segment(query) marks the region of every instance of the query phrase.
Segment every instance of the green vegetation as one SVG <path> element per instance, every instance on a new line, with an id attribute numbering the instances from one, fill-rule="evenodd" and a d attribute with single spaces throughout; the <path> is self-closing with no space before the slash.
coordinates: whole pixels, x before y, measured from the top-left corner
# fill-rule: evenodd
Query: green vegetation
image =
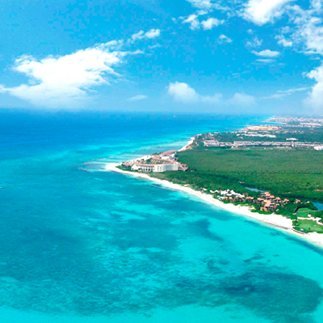
<path id="1" fill-rule="evenodd" d="M 188 183 L 195 187 L 204 187 L 208 189 L 232 189 L 238 192 L 247 192 L 252 196 L 252 192 L 245 187 L 252 187 L 263 190 L 268 190 L 273 194 L 281 197 L 296 198 L 323 201 L 323 151 L 301 150 L 269 150 L 263 149 L 241 150 L 213 149 L 198 150 L 185 151 L 178 154 L 179 161 L 189 166 L 189 172 L 171 172 L 160 175 L 172 181 L 182 183 Z"/>
<path id="2" fill-rule="evenodd" d="M 323 225 L 320 225 L 315 222 L 316 221 L 310 220 L 296 220 L 298 221 L 294 221 L 294 228 L 299 231 L 306 233 L 311 232 L 323 233 Z"/>
<path id="3" fill-rule="evenodd" d="M 303 142 L 322 142 L 323 134 L 323 127 L 311 128 L 303 128 L 299 127 L 301 128 L 291 128 L 287 128 L 285 133 L 284 134 L 280 134 L 277 136 L 277 140 L 283 140 L 287 137 L 294 137 L 298 139 L 298 141 Z"/>
<path id="4" fill-rule="evenodd" d="M 218 141 L 225 142 L 242 141 L 246 140 L 267 141 L 269 140 L 274 142 L 277 141 L 286 141 L 287 138 L 296 138 L 300 142 L 321 142 L 323 137 L 323 127 L 316 127 L 310 128 L 306 127 L 306 128 L 302 127 L 292 128 L 294 127 L 285 126 L 282 130 L 278 131 L 268 132 L 270 134 L 276 137 L 251 137 L 241 132 L 228 132 L 216 133 L 215 137 Z M 208 135 L 206 134 L 200 136 L 201 139 Z"/>
<path id="5" fill-rule="evenodd" d="M 305 218 L 310 217 L 317 218 L 321 218 L 320 223 L 321 221 L 323 225 L 323 211 L 306 208 L 301 208 L 297 210 L 296 215 L 297 218 Z"/>
<path id="6" fill-rule="evenodd" d="M 323 151 L 305 150 L 259 149 L 234 150 L 230 149 L 207 149 L 198 147 L 194 149 L 178 153 L 178 160 L 188 165 L 190 170 L 183 172 L 171 172 L 151 174 L 153 176 L 180 184 L 190 185 L 192 188 L 212 191 L 229 189 L 247 196 L 259 197 L 262 191 L 268 191 L 272 194 L 281 198 L 288 198 L 289 202 L 277 208 L 275 212 L 293 219 L 295 229 L 304 232 L 316 232 L 323 233 L 323 226 L 310 219 L 306 220 L 297 218 L 308 217 L 309 213 L 313 217 L 320 217 L 323 224 L 323 211 L 317 211 L 311 201 L 323 201 Z M 256 204 L 252 204 L 257 212 L 263 213 L 260 206 Z"/>
<path id="7" fill-rule="evenodd" d="M 301 217 L 306 218 L 309 216 L 312 216 L 315 211 L 311 209 L 307 208 L 302 208 L 298 210 L 296 214 L 297 214 L 297 217 Z"/>

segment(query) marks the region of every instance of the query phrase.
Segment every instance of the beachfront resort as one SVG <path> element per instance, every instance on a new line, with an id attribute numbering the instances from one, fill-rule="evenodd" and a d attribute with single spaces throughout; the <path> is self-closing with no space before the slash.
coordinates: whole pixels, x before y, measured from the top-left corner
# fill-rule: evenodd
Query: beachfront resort
<path id="1" fill-rule="evenodd" d="M 289 118 L 268 119 L 267 124 L 249 126 L 235 132 L 217 132 L 196 135 L 185 147 L 177 151 L 167 151 L 146 156 L 130 161 L 123 162 L 119 167 L 123 170 L 139 174 L 148 174 L 154 178 L 165 180 L 193 189 L 198 192 L 206 194 L 223 203 L 248 207 L 250 211 L 260 213 L 265 217 L 273 213 L 291 219 L 294 230 L 304 233 L 309 232 L 323 233 L 323 210 L 317 207 L 323 199 L 323 119 Z"/>
<path id="2" fill-rule="evenodd" d="M 157 153 L 139 158 L 131 161 L 123 162 L 121 165 L 121 167 L 127 170 L 135 171 L 145 173 L 160 173 L 168 171 L 185 171 L 188 169 L 187 165 L 179 162 L 176 158 L 176 150 L 171 150 L 173 151 L 168 151 L 160 153 Z"/>

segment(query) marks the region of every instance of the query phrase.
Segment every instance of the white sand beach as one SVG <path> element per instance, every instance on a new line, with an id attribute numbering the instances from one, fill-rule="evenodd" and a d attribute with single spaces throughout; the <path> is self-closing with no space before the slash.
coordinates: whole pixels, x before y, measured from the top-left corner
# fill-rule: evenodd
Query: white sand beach
<path id="1" fill-rule="evenodd" d="M 185 146 L 184 146 L 177 151 L 181 152 L 184 151 L 190 148 L 190 147 L 193 143 L 195 139 L 195 136 L 191 137 L 190 139 Z"/>
<path id="2" fill-rule="evenodd" d="M 124 171 L 117 167 L 120 164 L 114 163 L 107 163 L 105 166 L 105 171 L 121 173 L 130 176 L 151 181 L 163 187 L 174 190 L 184 192 L 212 205 L 223 209 L 233 214 L 246 217 L 247 219 L 261 223 L 261 224 L 275 228 L 285 233 L 306 241 L 319 247 L 323 248 L 323 234 L 311 233 L 304 234 L 294 231 L 291 220 L 283 216 L 276 214 L 261 214 L 251 211 L 250 207 L 224 203 L 214 198 L 212 195 L 195 190 L 189 187 L 184 186 L 167 181 L 158 179 L 142 173 Z"/>

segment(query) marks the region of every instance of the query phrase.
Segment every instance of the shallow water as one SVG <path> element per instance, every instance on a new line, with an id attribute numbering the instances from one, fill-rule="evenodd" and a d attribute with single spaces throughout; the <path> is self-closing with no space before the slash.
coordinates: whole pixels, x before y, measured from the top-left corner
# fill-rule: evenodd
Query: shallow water
<path id="1" fill-rule="evenodd" d="M 140 323 L 179 322 L 321 322 L 323 317 L 323 255 L 322 251 L 305 243 L 222 210 L 205 204 L 193 197 L 162 188 L 152 183 L 128 177 L 121 174 L 100 172 L 83 163 L 102 160 L 116 161 L 142 154 L 180 146 L 194 133 L 210 130 L 233 129 L 258 120 L 254 118 L 239 119 L 204 116 L 155 117 L 151 116 L 56 116 L 54 120 L 44 116 L 22 115 L 6 122 L 7 115 L 0 115 L 1 135 L 0 188 L 1 222 L 0 244 L 0 322 L 46 322 L 107 323 L 136 322 Z"/>
<path id="2" fill-rule="evenodd" d="M 323 203 L 319 202 L 313 202 L 313 203 L 318 210 L 323 210 Z"/>

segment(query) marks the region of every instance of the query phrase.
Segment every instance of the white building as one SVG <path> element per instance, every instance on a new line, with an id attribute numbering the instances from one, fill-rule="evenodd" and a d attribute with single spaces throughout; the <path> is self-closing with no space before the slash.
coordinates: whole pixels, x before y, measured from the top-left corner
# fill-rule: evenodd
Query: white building
<path id="1" fill-rule="evenodd" d="M 176 163 L 166 163 L 164 164 L 134 164 L 131 168 L 131 170 L 135 171 L 146 172 L 144 173 L 155 172 L 176 171 L 180 170 L 179 169 L 179 165 Z"/>
<path id="2" fill-rule="evenodd" d="M 174 171 L 178 171 L 179 169 L 179 165 L 176 163 L 170 163 L 166 164 L 154 165 L 156 166 L 154 170 L 156 172 Z"/>

